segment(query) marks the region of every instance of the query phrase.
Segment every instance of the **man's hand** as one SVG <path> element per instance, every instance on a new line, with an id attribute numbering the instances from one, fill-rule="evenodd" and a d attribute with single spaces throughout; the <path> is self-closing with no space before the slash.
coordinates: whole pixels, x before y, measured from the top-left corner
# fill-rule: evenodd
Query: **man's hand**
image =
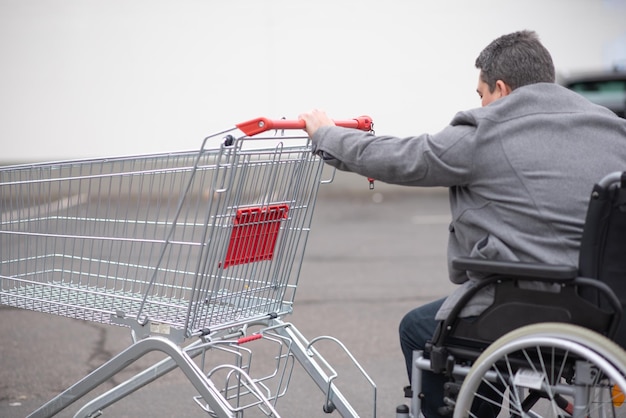
<path id="1" fill-rule="evenodd" d="M 315 109 L 310 112 L 299 115 L 298 119 L 305 121 L 306 126 L 304 128 L 307 133 L 309 137 L 312 137 L 317 130 L 321 127 L 326 126 L 336 126 L 332 119 L 329 118 L 324 111 L 319 110 Z"/>

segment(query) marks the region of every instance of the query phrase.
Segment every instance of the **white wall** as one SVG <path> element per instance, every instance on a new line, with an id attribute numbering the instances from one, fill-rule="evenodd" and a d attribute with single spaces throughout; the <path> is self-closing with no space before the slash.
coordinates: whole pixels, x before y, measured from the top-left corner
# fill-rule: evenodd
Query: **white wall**
<path id="1" fill-rule="evenodd" d="M 478 106 L 474 58 L 496 36 L 521 29 L 535 29 L 552 53 L 558 70 L 564 72 L 609 67 L 614 56 L 626 50 L 626 0 L 378 0 L 344 1 L 250 0 L 228 1 L 206 0 L 0 0 L 0 161 L 48 160 L 196 148 L 204 136 L 256 116 L 296 118 L 299 113 L 313 108 L 325 108 L 332 117 L 342 119 L 369 113 L 374 119 L 377 132 L 400 135 L 440 131 L 457 110 Z"/>

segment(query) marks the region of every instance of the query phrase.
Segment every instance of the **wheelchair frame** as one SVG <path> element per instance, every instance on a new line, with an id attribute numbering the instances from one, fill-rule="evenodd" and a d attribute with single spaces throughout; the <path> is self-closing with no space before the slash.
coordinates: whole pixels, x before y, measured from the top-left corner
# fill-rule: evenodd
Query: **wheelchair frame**
<path id="1" fill-rule="evenodd" d="M 510 416 L 540 417 L 544 412 L 549 416 L 585 417 L 626 415 L 626 406 L 618 410 L 626 398 L 621 390 L 626 388 L 626 352 L 613 339 L 621 343 L 621 317 L 625 302 L 615 294 L 613 287 L 621 289 L 615 273 L 604 268 L 608 257 L 615 257 L 616 251 L 606 251 L 607 246 L 619 244 L 619 232 L 626 231 L 626 172 L 615 172 L 604 177 L 593 187 L 585 225 L 578 267 L 462 258 L 453 260 L 453 268 L 487 274 L 487 278 L 463 296 L 446 320 L 442 322 L 425 351 L 414 351 L 410 410 L 398 408 L 397 418 L 419 417 L 421 413 L 422 372 L 427 371 L 446 374 L 452 382 L 444 398 L 447 407 L 441 413 L 453 414 L 455 418 L 497 416 L 505 407 Z M 479 291 L 490 285 L 496 286 L 495 302 L 482 314 L 470 320 L 459 319 L 459 314 L 468 301 Z M 552 291 L 519 288 L 518 283 L 529 281 L 552 284 Z M 501 403 L 483 396 L 486 387 L 498 396 Z M 531 409 L 545 398 L 549 403 L 543 402 L 541 412 Z M 478 410 L 478 404 L 487 406 L 495 415 L 485 414 L 485 409 Z M 624 271 L 625 262 L 620 260 L 618 273 Z"/>

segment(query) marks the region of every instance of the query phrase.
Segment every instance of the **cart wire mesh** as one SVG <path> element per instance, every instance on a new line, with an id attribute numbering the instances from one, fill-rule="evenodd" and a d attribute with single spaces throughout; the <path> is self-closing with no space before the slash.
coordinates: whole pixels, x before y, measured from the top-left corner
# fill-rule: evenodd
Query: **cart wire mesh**
<path id="1" fill-rule="evenodd" d="M 118 323 L 114 318 L 132 318 L 142 325 L 150 323 L 150 334 L 168 334 L 171 327 L 182 331 L 186 337 L 271 315 L 281 315 L 291 311 L 323 165 L 320 159 L 312 154 L 310 141 L 301 137 L 244 137 L 223 142 L 216 148 L 193 151 L 0 167 L 0 304 L 97 322 Z"/>

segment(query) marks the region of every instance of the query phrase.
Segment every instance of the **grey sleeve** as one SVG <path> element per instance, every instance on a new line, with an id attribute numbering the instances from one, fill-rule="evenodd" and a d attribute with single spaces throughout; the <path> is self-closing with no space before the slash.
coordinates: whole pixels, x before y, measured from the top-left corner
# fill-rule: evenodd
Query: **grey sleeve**
<path id="1" fill-rule="evenodd" d="M 370 133 L 341 127 L 321 127 L 312 138 L 314 151 L 328 163 L 340 170 L 349 171 L 385 182 L 395 184 L 417 186 L 449 186 L 463 184 L 467 181 L 472 162 L 472 135 L 475 130 L 472 126 L 458 125 L 448 127 L 436 135 L 425 134 L 412 137 L 377 136 Z"/>

